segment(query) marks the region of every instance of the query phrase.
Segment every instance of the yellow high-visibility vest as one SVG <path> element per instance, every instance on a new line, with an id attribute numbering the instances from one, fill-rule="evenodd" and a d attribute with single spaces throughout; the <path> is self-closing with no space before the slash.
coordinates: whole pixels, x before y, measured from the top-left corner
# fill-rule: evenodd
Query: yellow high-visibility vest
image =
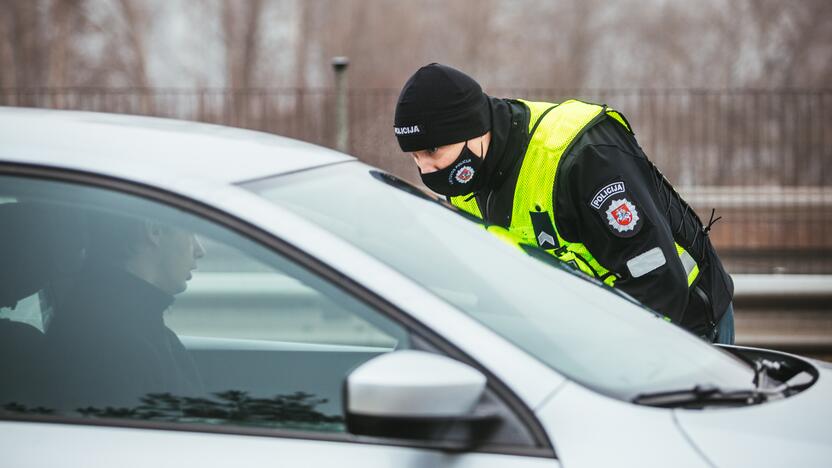
<path id="1" fill-rule="evenodd" d="M 574 100 L 569 100 L 559 104 L 522 101 L 530 110 L 529 131 L 531 136 L 520 171 L 513 198 L 511 222 L 508 229 L 514 237 L 532 245 L 539 245 L 531 217 L 533 212 L 546 213 L 556 235 L 556 247 L 545 250 L 560 260 L 613 287 L 618 275 L 599 263 L 592 255 L 585 245 L 579 242 L 569 242 L 562 238 L 556 228 L 553 197 L 555 190 L 557 168 L 561 158 L 584 131 L 606 115 L 616 120 L 629 131 L 631 130 L 625 118 L 618 112 L 605 106 Z M 676 250 L 685 269 L 689 287 L 693 284 L 699 273 L 699 268 L 692 256 L 677 243 Z M 482 215 L 475 199 L 465 196 L 449 197 L 453 205 L 481 219 Z"/>

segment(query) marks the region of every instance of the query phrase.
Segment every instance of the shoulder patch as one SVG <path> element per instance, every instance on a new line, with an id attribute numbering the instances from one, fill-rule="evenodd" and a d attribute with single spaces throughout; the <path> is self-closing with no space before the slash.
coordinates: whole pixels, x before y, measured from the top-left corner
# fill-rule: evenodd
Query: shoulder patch
<path id="1" fill-rule="evenodd" d="M 613 234 L 619 237 L 631 237 L 639 232 L 643 223 L 636 204 L 631 200 L 626 197 L 617 198 L 617 197 L 608 201 L 599 212 L 603 217 Z"/>
<path id="2" fill-rule="evenodd" d="M 608 181 L 597 189 L 591 199 L 588 200 L 588 204 L 600 217 L 602 222 L 615 236 L 625 238 L 633 237 L 640 231 L 644 221 L 644 215 L 639 212 L 638 204 L 632 193 L 628 193 L 624 179 L 619 176 L 614 179 Z"/>
<path id="3" fill-rule="evenodd" d="M 626 189 L 623 181 L 617 181 L 600 188 L 592 198 L 590 201 L 590 206 L 597 210 L 611 197 L 618 194 L 624 193 Z"/>

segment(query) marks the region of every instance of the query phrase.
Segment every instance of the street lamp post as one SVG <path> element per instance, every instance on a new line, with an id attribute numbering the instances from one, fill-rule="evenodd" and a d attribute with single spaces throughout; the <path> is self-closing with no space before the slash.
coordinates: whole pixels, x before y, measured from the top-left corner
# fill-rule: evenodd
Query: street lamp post
<path id="1" fill-rule="evenodd" d="M 336 138 L 335 145 L 336 149 L 342 152 L 348 152 L 349 148 L 349 122 L 348 107 L 347 84 L 346 70 L 349 64 L 349 58 L 342 56 L 332 58 L 332 64 L 335 75 L 336 101 L 335 118 Z"/>

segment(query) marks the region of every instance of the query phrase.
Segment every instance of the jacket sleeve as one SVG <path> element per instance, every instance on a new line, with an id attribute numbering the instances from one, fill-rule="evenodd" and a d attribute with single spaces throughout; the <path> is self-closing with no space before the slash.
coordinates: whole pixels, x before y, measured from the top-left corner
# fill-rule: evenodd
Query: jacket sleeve
<path id="1" fill-rule="evenodd" d="M 676 323 L 680 323 L 688 301 L 687 277 L 683 266 L 677 255 L 671 227 L 659 205 L 656 188 L 650 175 L 646 157 L 614 144 L 592 144 L 584 146 L 573 155 L 558 176 L 556 200 L 557 226 L 560 233 L 567 241 L 583 243 L 602 266 L 619 276 L 616 286 Z"/>

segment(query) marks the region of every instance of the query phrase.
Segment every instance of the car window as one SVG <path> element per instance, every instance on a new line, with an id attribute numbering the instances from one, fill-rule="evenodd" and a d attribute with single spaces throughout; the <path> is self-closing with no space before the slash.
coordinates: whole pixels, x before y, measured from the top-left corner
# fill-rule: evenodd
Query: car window
<path id="1" fill-rule="evenodd" d="M 565 376 L 608 395 L 627 400 L 639 393 L 714 383 L 725 388 L 749 387 L 753 374 L 749 366 L 666 321 L 653 312 L 588 281 L 527 256 L 491 236 L 478 224 L 400 181 L 358 162 L 350 162 L 252 182 L 247 188 L 313 222 L 336 231 L 349 242 L 392 267 L 473 318 L 487 326 Z"/>
<path id="2" fill-rule="evenodd" d="M 162 204 L 116 192 L 73 184 L 0 176 L 0 217 L 3 264 L 0 268 L 0 348 L 0 409 L 17 414 L 46 414 L 85 418 L 113 418 L 176 423 L 266 427 L 294 430 L 344 432 L 341 404 L 342 382 L 350 370 L 376 355 L 411 346 L 408 331 L 376 310 L 289 259 L 213 222 Z"/>

